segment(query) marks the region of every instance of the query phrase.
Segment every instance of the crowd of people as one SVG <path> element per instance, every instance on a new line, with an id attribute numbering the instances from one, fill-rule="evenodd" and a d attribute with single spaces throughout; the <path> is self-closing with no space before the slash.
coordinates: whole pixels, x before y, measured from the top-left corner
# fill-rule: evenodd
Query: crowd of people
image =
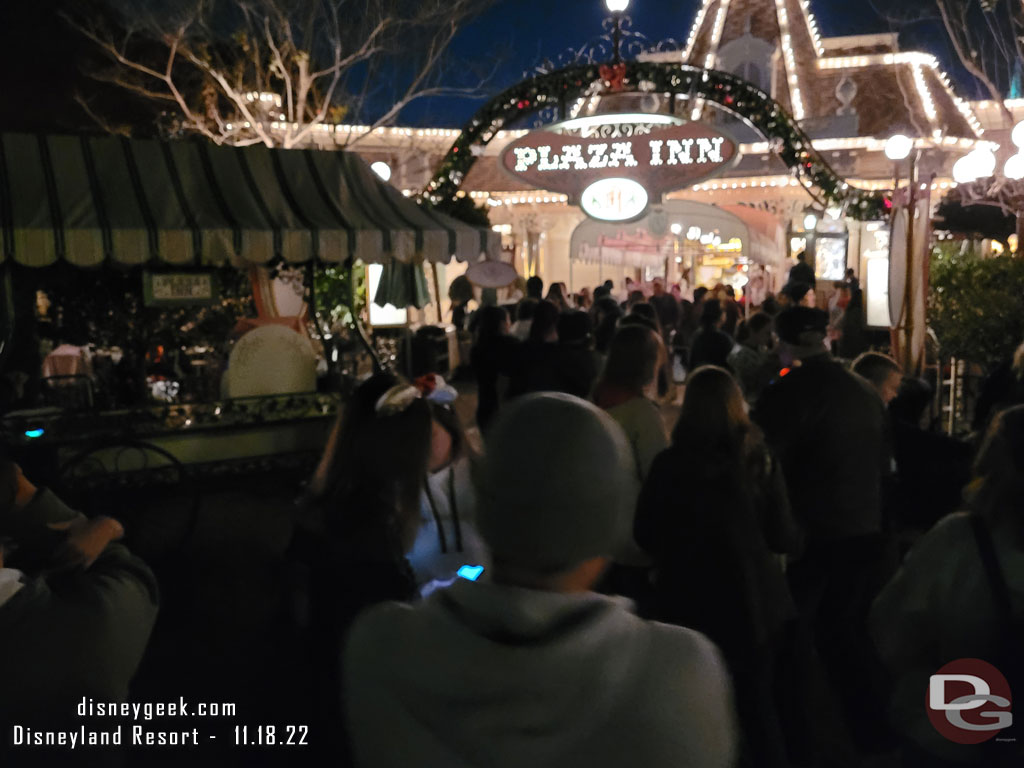
<path id="1" fill-rule="evenodd" d="M 491 304 L 469 316 L 482 450 L 476 449 L 453 410 L 458 391 L 434 374 L 409 382 L 382 372 L 362 382 L 344 408 L 311 484 L 289 551 L 299 652 L 308 660 L 317 764 L 371 766 L 866 766 L 886 757 L 892 766 L 1019 765 L 1023 757 L 1013 729 L 984 744 L 955 744 L 931 727 L 925 701 L 929 676 L 956 658 L 985 658 L 1018 683 L 1016 611 L 1024 597 L 1024 405 L 998 399 L 977 445 L 933 432 L 927 422 L 932 392 L 883 353 L 862 350 L 845 360 L 834 314 L 809 306 L 808 270 L 796 270 L 783 294 L 755 310 L 722 289 L 698 292 L 687 302 L 656 281 L 650 296 L 629 289 L 622 301 L 607 284 L 574 297 L 533 277 L 515 311 Z M 28 682 L 51 657 L 45 631 L 79 600 L 107 605 L 120 619 L 75 617 L 85 646 L 115 643 L 118 658 L 83 690 L 122 701 L 156 613 L 155 587 L 148 569 L 114 542 L 120 532 L 113 520 L 82 521 L 47 490 L 38 491 L 7 459 L 0 494 L 0 664 L 4 680 Z M 86 684 L 40 689 L 14 703 L 30 713 Z M 841 288 L 856 313 L 857 282 L 851 275 Z M 668 428 L 664 405 L 678 401 L 679 419 Z M 38 650 L 35 660 L 24 661 L 25 643 Z"/>

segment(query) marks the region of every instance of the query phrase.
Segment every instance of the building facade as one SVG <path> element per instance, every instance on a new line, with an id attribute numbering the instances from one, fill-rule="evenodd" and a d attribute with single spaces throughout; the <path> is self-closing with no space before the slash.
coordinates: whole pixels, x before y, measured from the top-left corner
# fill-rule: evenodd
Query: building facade
<path id="1" fill-rule="evenodd" d="M 680 110 L 686 118 L 712 125 L 738 143 L 740 159 L 718 177 L 667 194 L 651 215 L 635 224 L 587 227 L 588 217 L 563 194 L 528 187 L 499 167 L 501 151 L 526 131 L 502 131 L 484 148 L 459 191 L 489 209 L 492 225 L 502 233 L 507 255 L 521 275 L 540 274 L 547 282 L 562 281 L 574 292 L 612 278 L 620 286 L 625 276 L 642 280 L 660 276 L 689 288 L 723 281 L 754 292 L 779 289 L 797 252 L 806 251 L 820 278 L 827 283 L 852 268 L 864 284 L 869 306 L 879 307 L 888 263 L 888 223 L 849 219 L 843 210 L 821 206 L 778 158 L 767 140 L 735 116 L 692 98 Z M 919 190 L 936 200 L 953 185 L 953 162 L 977 147 L 990 146 L 1003 161 L 1012 152 L 1006 113 L 991 102 L 969 102 L 959 97 L 934 56 L 926 52 L 898 50 L 896 34 L 822 38 L 807 0 L 706 0 L 698 11 L 683 50 L 650 54 L 645 58 L 731 72 L 757 86 L 794 115 L 816 149 L 848 184 L 871 190 L 892 189 L 907 172 L 908 163 L 894 163 L 884 155 L 885 140 L 897 133 L 910 137 L 918 153 Z M 369 161 L 386 163 L 392 171 L 391 182 L 410 195 L 422 190 L 459 131 L 450 129 L 385 128 L 371 132 L 355 126 L 329 126 L 316 134 L 315 144 L 330 148 L 358 138 L 353 148 Z M 657 94 L 643 93 L 581 99 L 572 110 L 573 118 L 618 113 L 656 114 L 679 108 Z M 453 264 L 441 269 L 441 292 L 466 266 Z M 1013 117 L 1024 117 L 1024 101 L 1006 102 Z M 888 318 L 875 311 L 868 320 L 883 326 Z"/>

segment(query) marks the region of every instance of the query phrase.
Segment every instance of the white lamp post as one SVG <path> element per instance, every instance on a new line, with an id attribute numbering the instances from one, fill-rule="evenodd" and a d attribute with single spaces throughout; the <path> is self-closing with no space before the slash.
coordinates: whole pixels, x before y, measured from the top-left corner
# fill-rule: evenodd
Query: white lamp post
<path id="1" fill-rule="evenodd" d="M 605 0 L 606 6 L 613 18 L 613 42 L 614 64 L 620 64 L 622 60 L 620 51 L 621 37 L 621 26 L 622 16 L 629 4 L 629 0 Z"/>

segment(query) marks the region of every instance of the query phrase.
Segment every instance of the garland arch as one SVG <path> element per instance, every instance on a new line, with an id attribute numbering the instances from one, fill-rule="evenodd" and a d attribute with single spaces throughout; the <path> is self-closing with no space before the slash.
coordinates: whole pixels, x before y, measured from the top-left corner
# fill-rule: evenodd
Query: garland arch
<path id="1" fill-rule="evenodd" d="M 588 94 L 593 84 L 603 81 L 606 93 L 645 92 L 670 95 L 674 105 L 680 97 L 690 100 L 701 99 L 718 105 L 744 120 L 765 137 L 770 147 L 794 173 L 808 193 L 815 188 L 821 193 L 818 202 L 842 208 L 846 216 L 861 220 L 879 220 L 887 217 L 892 202 L 887 195 L 854 187 L 845 182 L 813 147 L 810 139 L 778 102 L 748 82 L 732 74 L 675 63 L 630 61 L 617 64 L 590 64 L 574 65 L 527 79 L 499 94 L 475 114 L 449 149 L 439 169 L 420 198 L 443 209 L 454 204 L 459 188 L 477 157 L 473 150 L 489 143 L 508 122 L 547 109 L 555 108 L 564 116 L 567 102 Z"/>

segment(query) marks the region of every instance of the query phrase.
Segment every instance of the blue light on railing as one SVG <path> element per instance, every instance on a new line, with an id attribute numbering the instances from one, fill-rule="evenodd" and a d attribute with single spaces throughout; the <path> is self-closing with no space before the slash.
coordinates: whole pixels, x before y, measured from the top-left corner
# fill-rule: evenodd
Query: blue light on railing
<path id="1" fill-rule="evenodd" d="M 45 430 L 41 428 L 31 429 L 24 432 L 25 437 L 32 439 L 41 437 L 45 434 Z"/>

